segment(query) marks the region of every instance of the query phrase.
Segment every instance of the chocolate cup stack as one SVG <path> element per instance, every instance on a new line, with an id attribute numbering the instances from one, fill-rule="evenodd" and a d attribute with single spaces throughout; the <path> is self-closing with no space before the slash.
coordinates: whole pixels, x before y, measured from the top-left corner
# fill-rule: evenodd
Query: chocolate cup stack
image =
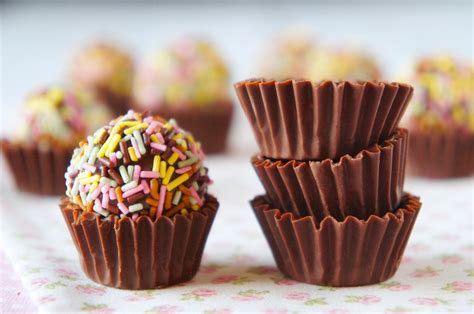
<path id="1" fill-rule="evenodd" d="M 407 84 L 378 82 L 340 82 L 324 81 L 318 84 L 307 80 L 268 81 L 258 79 L 238 82 L 234 86 L 243 109 L 253 128 L 261 153 L 252 157 L 251 162 L 266 191 L 265 195 L 257 196 L 250 203 L 266 237 L 278 267 L 286 275 L 295 280 L 313 284 L 333 286 L 355 286 L 377 283 L 389 279 L 397 270 L 421 205 L 418 198 L 403 191 L 408 140 L 408 131 L 397 126 L 413 94 L 413 88 Z"/>

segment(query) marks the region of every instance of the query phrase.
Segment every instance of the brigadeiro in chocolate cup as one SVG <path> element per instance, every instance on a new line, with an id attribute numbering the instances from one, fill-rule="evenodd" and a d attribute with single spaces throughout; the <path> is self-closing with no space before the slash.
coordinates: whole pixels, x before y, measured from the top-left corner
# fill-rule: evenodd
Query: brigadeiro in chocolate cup
<path id="1" fill-rule="evenodd" d="M 341 222 L 337 221 L 334 217 L 327 217 L 319 223 L 311 216 L 296 218 L 290 213 L 284 213 L 279 209 L 269 204 L 264 196 L 257 196 L 251 203 L 258 220 L 271 249 L 278 268 L 286 275 L 295 280 L 318 285 L 342 287 L 366 285 L 382 282 L 390 278 L 394 275 L 400 264 L 408 240 L 421 206 L 418 198 L 409 194 L 405 194 L 400 204 L 392 213 L 388 213 L 382 216 L 372 215 L 367 219 L 361 220 L 353 216 L 349 216 Z"/>
<path id="2" fill-rule="evenodd" d="M 256 172 L 266 191 L 269 202 L 274 206 L 286 212 L 292 212 L 295 217 L 313 216 L 319 222 L 329 215 L 338 221 L 342 221 L 349 216 L 353 216 L 359 219 L 366 219 L 371 215 L 381 216 L 396 209 L 402 196 L 405 173 L 405 164 L 408 142 L 408 133 L 406 129 L 398 129 L 391 137 L 382 143 L 363 150 L 354 156 L 346 155 L 335 161 L 328 159 L 321 161 L 276 161 L 259 156 L 254 156 L 251 161 Z"/>
<path id="3" fill-rule="evenodd" d="M 113 113 L 117 115 L 125 114 L 130 107 L 132 99 L 132 92 L 134 69 L 134 65 L 132 57 L 122 48 L 109 42 L 98 41 L 90 44 L 79 50 L 73 58 L 69 68 L 69 77 L 72 84 L 75 88 L 86 90 L 94 95 L 109 106 Z"/>
<path id="4" fill-rule="evenodd" d="M 346 154 L 353 155 L 366 148 L 391 136 L 396 129 L 413 92 L 413 88 L 409 85 L 400 83 L 375 82 L 327 81 L 316 83 L 306 80 L 269 81 L 262 79 L 251 79 L 234 84 L 234 86 L 243 109 L 253 128 L 262 156 L 273 159 L 296 160 L 313 160 L 336 159 Z"/>
<path id="5" fill-rule="evenodd" d="M 59 195 L 64 193 L 64 173 L 66 169 L 74 147 L 85 135 L 110 119 L 111 115 L 106 106 L 100 103 L 89 94 L 54 86 L 36 92 L 29 96 L 25 102 L 22 115 L 15 133 L 1 139 L 1 148 L 8 167 L 14 178 L 15 183 L 18 189 L 27 192 L 46 195 Z"/>
<path id="6" fill-rule="evenodd" d="M 415 72 L 412 82 L 416 87 L 414 101 L 402 123 L 410 130 L 410 141 L 407 166 L 409 175 L 437 178 L 444 178 L 474 175 L 474 95 L 473 91 L 474 81 L 474 72 L 473 67 L 448 56 L 436 56 L 429 58 L 425 58 L 419 61 L 415 68 Z"/>
<path id="7" fill-rule="evenodd" d="M 158 116 L 144 115 L 130 111 L 97 130 L 76 148 L 66 173 L 67 196 L 62 199 L 60 207 L 78 252 L 83 270 L 89 278 L 100 284 L 123 289 L 149 289 L 168 286 L 192 279 L 198 270 L 206 240 L 219 205 L 216 199 L 206 192 L 211 181 L 203 164 L 205 158 L 199 143 L 195 141 L 192 135 L 179 127 L 174 120 L 166 120 Z"/>
<path id="8" fill-rule="evenodd" d="M 221 153 L 225 151 L 233 112 L 233 106 L 228 92 L 229 75 L 227 67 L 217 50 L 207 41 L 190 37 L 184 37 L 174 42 L 169 46 L 150 57 L 141 67 L 135 82 L 135 104 L 138 108 L 160 114 L 166 118 L 174 118 L 184 127 L 201 140 L 205 152 L 209 154 Z"/>

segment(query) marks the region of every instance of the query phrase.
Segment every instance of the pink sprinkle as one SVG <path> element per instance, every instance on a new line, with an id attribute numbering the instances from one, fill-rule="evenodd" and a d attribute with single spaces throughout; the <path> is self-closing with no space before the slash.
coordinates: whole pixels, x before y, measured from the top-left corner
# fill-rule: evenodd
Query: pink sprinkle
<path id="1" fill-rule="evenodd" d="M 181 160 L 185 160 L 187 158 L 185 154 L 183 154 L 181 150 L 177 149 L 176 147 L 172 147 L 172 151 L 176 153 L 177 155 L 178 153 L 178 155 Z"/>
<path id="2" fill-rule="evenodd" d="M 97 200 L 98 197 L 101 192 L 101 189 L 100 188 L 96 188 L 91 194 L 91 199 L 93 200 Z"/>
<path id="3" fill-rule="evenodd" d="M 146 180 L 142 179 L 141 182 L 142 187 L 143 185 L 143 191 L 145 194 L 149 194 L 150 193 L 150 189 L 148 184 Z"/>
<path id="4" fill-rule="evenodd" d="M 141 171 L 140 176 L 142 178 L 159 178 L 160 176 L 159 172 L 149 171 Z"/>
<path id="5" fill-rule="evenodd" d="M 135 221 L 136 221 L 139 215 L 136 213 L 132 215 L 132 220 Z"/>
<path id="6" fill-rule="evenodd" d="M 112 165 L 116 166 L 117 164 L 117 160 L 115 152 L 114 152 L 109 155 L 109 159 Z"/>
<path id="7" fill-rule="evenodd" d="M 69 173 L 69 177 L 72 179 L 76 177 L 78 175 L 79 171 L 80 170 L 76 169 L 74 170 Z"/>
<path id="8" fill-rule="evenodd" d="M 137 158 L 141 158 L 141 153 L 140 155 L 139 148 L 137 142 L 133 136 L 131 139 L 131 141 L 132 145 L 135 151 L 135 153 L 137 157 Z"/>
<path id="9" fill-rule="evenodd" d="M 142 185 L 138 185 L 138 186 L 124 193 L 123 192 L 123 197 L 126 198 L 139 192 L 143 190 L 143 186 Z"/>
<path id="10" fill-rule="evenodd" d="M 191 151 L 193 154 L 194 155 L 197 157 L 199 157 L 196 151 L 196 145 L 193 143 L 191 143 L 190 147 L 191 145 Z"/>
<path id="11" fill-rule="evenodd" d="M 143 120 L 143 121 L 147 123 L 150 123 L 154 121 L 153 118 L 154 117 L 149 116 L 147 117 Z"/>
<path id="12" fill-rule="evenodd" d="M 154 131 L 159 125 L 158 126 L 158 121 L 153 121 L 148 127 L 145 132 L 147 133 L 145 134 L 151 135 Z"/>
<path id="13" fill-rule="evenodd" d="M 155 149 L 157 150 L 164 151 L 166 150 L 167 146 L 163 144 L 160 144 L 153 142 L 149 144 L 151 145 L 150 146 Z"/>
<path id="14" fill-rule="evenodd" d="M 85 193 L 89 192 L 90 186 L 90 184 L 88 184 L 84 187 L 84 191 Z"/>
<path id="15" fill-rule="evenodd" d="M 203 201 L 202 200 L 197 193 L 194 187 L 193 187 L 189 188 L 189 189 L 193 197 L 197 202 L 199 206 L 202 206 L 203 205 Z"/>
<path id="16" fill-rule="evenodd" d="M 102 196 L 102 206 L 103 208 L 107 208 L 109 204 L 109 193 L 103 193 Z"/>
<path id="17" fill-rule="evenodd" d="M 79 186 L 79 191 L 82 192 L 86 192 L 85 189 L 86 186 L 81 184 Z"/>
<path id="18" fill-rule="evenodd" d="M 133 176 L 133 181 L 136 181 L 138 184 L 140 176 L 141 168 L 139 165 L 135 165 Z"/>
<path id="19" fill-rule="evenodd" d="M 116 190 L 112 188 L 110 189 L 109 190 L 109 199 L 112 200 L 116 200 L 117 198 L 115 191 Z"/>
<path id="20" fill-rule="evenodd" d="M 159 204 L 157 210 L 157 217 L 163 216 L 162 215 L 165 198 L 166 191 L 166 187 L 165 185 L 161 185 L 160 189 L 160 193 Z"/>
<path id="21" fill-rule="evenodd" d="M 191 171 L 191 166 L 185 166 L 187 167 L 180 168 L 175 170 L 176 173 L 178 174 L 182 174 L 188 172 L 190 169 Z"/>
<path id="22" fill-rule="evenodd" d="M 84 163 L 83 166 L 84 169 L 89 171 L 93 173 L 96 171 L 96 167 L 87 163 Z"/>
<path id="23" fill-rule="evenodd" d="M 107 193 L 109 188 L 107 185 L 103 185 L 105 186 L 102 186 L 101 191 L 103 193 Z"/>
<path id="24" fill-rule="evenodd" d="M 164 144 L 165 142 L 165 140 L 162 134 L 160 133 L 156 133 L 156 135 L 158 139 L 160 142 L 160 143 Z"/>
<path id="25" fill-rule="evenodd" d="M 126 205 L 121 202 L 120 201 L 117 205 L 119 209 L 122 213 L 126 215 L 127 213 L 128 215 L 129 211 Z"/>

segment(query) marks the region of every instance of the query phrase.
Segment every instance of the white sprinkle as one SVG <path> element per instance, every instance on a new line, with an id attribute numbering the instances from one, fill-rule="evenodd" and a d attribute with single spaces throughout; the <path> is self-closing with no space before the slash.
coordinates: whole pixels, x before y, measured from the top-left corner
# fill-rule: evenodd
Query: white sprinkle
<path id="1" fill-rule="evenodd" d="M 137 186 L 137 182 L 135 181 L 130 181 L 130 182 L 126 184 L 121 187 L 122 192 L 125 192 L 134 188 Z"/>
<path id="2" fill-rule="evenodd" d="M 103 183 L 109 186 L 116 187 L 117 187 L 117 183 L 116 181 L 106 177 L 102 177 L 99 182 L 102 183 Z"/>
<path id="3" fill-rule="evenodd" d="M 71 192 L 72 195 L 74 196 L 78 195 L 79 183 L 79 179 L 76 178 L 73 185 Z"/>
<path id="4" fill-rule="evenodd" d="M 117 159 L 122 159 L 123 155 L 121 152 L 122 151 L 117 151 L 116 154 Z"/>
<path id="5" fill-rule="evenodd" d="M 135 212 L 143 209 L 143 204 L 139 203 L 131 205 L 127 208 L 129 208 L 129 212 Z"/>
<path id="6" fill-rule="evenodd" d="M 134 171 L 134 166 L 130 165 L 127 168 L 129 178 L 131 179 L 129 180 L 132 180 Z"/>
<path id="7" fill-rule="evenodd" d="M 119 171 L 122 178 L 125 183 L 128 183 L 130 180 L 130 178 L 125 167 L 126 166 L 121 165 L 119 168 Z"/>
<path id="8" fill-rule="evenodd" d="M 140 154 L 144 154 L 146 153 L 146 149 L 144 145 L 143 140 L 139 131 L 137 130 L 136 129 L 133 133 L 133 135 L 135 138 L 137 142 L 139 149 Z"/>
<path id="9" fill-rule="evenodd" d="M 90 153 L 88 161 L 88 163 L 92 165 L 95 164 L 96 158 L 97 158 L 97 154 L 99 151 L 99 150 L 98 146 L 94 146 Z"/>

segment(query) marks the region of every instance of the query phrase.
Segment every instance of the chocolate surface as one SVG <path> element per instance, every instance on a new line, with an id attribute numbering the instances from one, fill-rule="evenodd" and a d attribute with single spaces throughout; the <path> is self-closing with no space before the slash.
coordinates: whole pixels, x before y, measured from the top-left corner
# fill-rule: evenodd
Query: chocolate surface
<path id="1" fill-rule="evenodd" d="M 266 191 L 268 199 L 271 204 L 287 212 L 292 212 L 296 217 L 313 216 L 318 222 L 330 215 L 339 222 L 351 215 L 361 219 L 366 219 L 372 214 L 382 216 L 386 213 L 396 209 L 402 196 L 405 173 L 405 164 L 408 142 L 408 130 L 399 128 L 394 135 L 380 145 L 375 145 L 370 148 L 363 150 L 354 156 L 345 155 L 335 162 L 329 159 L 322 161 L 275 161 L 258 156 L 254 156 L 251 160 L 253 166 Z"/>
<path id="2" fill-rule="evenodd" d="M 66 198 L 62 198 L 60 208 L 79 254 L 82 268 L 85 274 L 91 279 L 97 283 L 117 288 L 137 290 L 164 287 L 187 281 L 193 278 L 198 271 L 207 237 L 219 206 L 217 201 L 212 195 L 206 195 L 206 202 L 200 211 L 191 213 L 188 217 L 178 214 L 173 219 L 163 216 L 153 220 L 146 216 L 141 216 L 135 221 L 127 217 L 120 219 L 114 216 L 110 219 L 101 219 L 99 215 L 93 212 L 84 213 L 78 206 L 72 203 Z"/>
<path id="3" fill-rule="evenodd" d="M 25 145 L 13 143 L 5 139 L 1 141 L 1 148 L 7 164 L 14 178 L 16 186 L 19 190 L 31 193 L 45 195 L 61 195 L 65 193 L 64 178 L 64 174 L 69 163 L 70 158 L 72 154 L 72 149 L 57 146 L 47 150 L 42 150 L 38 147 L 34 145 Z"/>
<path id="4" fill-rule="evenodd" d="M 446 133 L 417 131 L 413 130 L 410 134 L 409 149 L 407 163 L 407 171 L 409 175 L 436 178 L 444 178 L 470 176 L 474 174 L 474 132 L 464 133 L 450 132 Z"/>
<path id="5" fill-rule="evenodd" d="M 237 82 L 234 86 L 243 109 L 253 129 L 257 142 L 264 157 L 276 159 L 315 160 L 336 159 L 346 154 L 355 155 L 361 150 L 386 139 L 393 134 L 413 93 L 413 88 L 409 85 L 398 83 L 372 82 L 326 81 L 317 84 L 307 80 L 268 81 L 261 79 Z"/>
<path id="6" fill-rule="evenodd" d="M 346 218 L 342 223 L 331 217 L 326 218 L 319 224 L 313 217 L 295 218 L 291 213 L 283 213 L 269 204 L 264 196 L 258 196 L 251 201 L 252 206 L 266 238 L 269 244 L 278 267 L 282 273 L 295 280 L 318 285 L 344 287 L 366 285 L 382 282 L 392 277 L 398 268 L 405 248 L 421 206 L 418 198 L 406 193 L 398 209 L 381 217 L 373 215 L 366 220 L 360 220 L 352 216 Z"/>

